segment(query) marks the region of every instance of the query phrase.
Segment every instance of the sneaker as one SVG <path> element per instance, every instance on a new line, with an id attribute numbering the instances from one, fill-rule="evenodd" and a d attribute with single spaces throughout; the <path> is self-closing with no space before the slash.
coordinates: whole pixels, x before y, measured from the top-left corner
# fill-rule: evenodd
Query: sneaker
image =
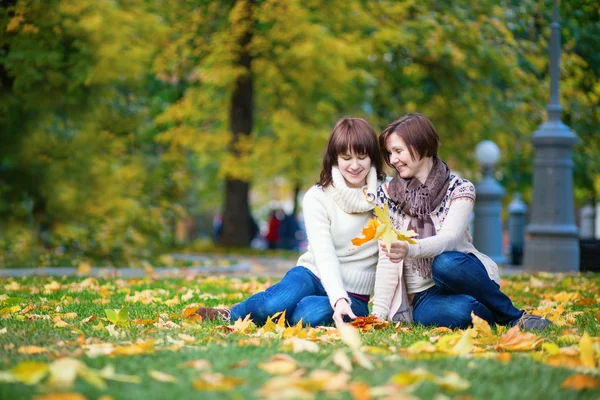
<path id="1" fill-rule="evenodd" d="M 551 325 L 554 325 L 551 321 L 545 318 L 532 314 L 524 313 L 517 323 L 520 328 L 526 330 L 543 330 L 547 328 Z"/>
<path id="2" fill-rule="evenodd" d="M 230 322 L 230 316 L 231 310 L 224 308 L 217 308 L 201 307 L 194 313 L 200 315 L 204 321 L 209 321 L 220 320 L 224 322 Z"/>

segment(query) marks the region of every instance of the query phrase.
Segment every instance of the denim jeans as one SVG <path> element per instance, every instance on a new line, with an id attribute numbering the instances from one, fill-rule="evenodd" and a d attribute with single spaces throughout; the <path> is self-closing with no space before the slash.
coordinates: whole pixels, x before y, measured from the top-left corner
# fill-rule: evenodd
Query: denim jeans
<path id="1" fill-rule="evenodd" d="M 413 301 L 413 320 L 424 325 L 445 326 L 451 328 L 466 328 L 472 324 L 471 312 L 491 324 L 514 325 L 525 312 L 516 308 L 508 297 L 500 291 L 499 285 L 490 279 L 486 269 L 479 259 L 475 255 L 452 251 L 441 253 L 434 260 L 432 266 L 432 277 L 436 285 L 426 290 L 415 294 Z"/>
<path id="2" fill-rule="evenodd" d="M 281 281 L 262 292 L 256 294 L 232 308 L 231 317 L 232 322 L 249 314 L 254 322 L 259 325 L 265 324 L 266 318 L 286 309 L 286 319 L 289 324 L 296 325 L 301 319 L 304 325 L 316 326 L 321 325 L 332 325 L 333 310 L 326 292 L 320 280 L 307 268 L 300 266 L 296 266 L 287 272 Z M 369 312 L 367 303 L 355 298 L 351 298 L 351 307 L 356 316 L 367 316 Z"/>

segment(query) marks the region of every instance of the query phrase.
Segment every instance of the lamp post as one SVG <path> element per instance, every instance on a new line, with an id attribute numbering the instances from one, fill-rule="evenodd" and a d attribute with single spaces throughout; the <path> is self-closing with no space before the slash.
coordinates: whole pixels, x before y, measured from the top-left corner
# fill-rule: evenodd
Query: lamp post
<path id="1" fill-rule="evenodd" d="M 560 25 L 558 21 L 558 13 L 557 0 L 553 1 L 553 17 L 550 47 L 551 60 L 550 65 L 550 100 L 547 108 L 548 120 L 539 127 L 532 137 L 535 153 L 534 165 L 532 210 L 530 223 L 526 228 L 524 259 L 525 269 L 535 271 L 579 271 L 579 250 L 578 231 L 574 221 L 573 182 L 573 172 L 572 149 L 577 140 L 576 136 L 560 119 L 562 107 L 559 102 Z"/>
<path id="2" fill-rule="evenodd" d="M 502 222 L 501 218 L 502 206 L 502 199 L 505 193 L 504 188 L 493 178 L 493 167 L 497 162 L 500 155 L 500 151 L 497 145 L 493 142 L 488 140 L 484 140 L 477 145 L 475 151 L 476 158 L 483 168 L 483 175 L 482 179 L 476 187 L 475 218 L 474 229 L 474 244 L 477 249 L 487 255 L 498 264 L 504 264 L 506 261 L 502 253 Z"/>

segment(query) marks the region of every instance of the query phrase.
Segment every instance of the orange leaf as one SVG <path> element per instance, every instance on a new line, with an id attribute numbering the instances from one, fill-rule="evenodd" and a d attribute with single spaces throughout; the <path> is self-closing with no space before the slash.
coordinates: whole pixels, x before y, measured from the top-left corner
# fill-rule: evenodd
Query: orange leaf
<path id="1" fill-rule="evenodd" d="M 23 346 L 18 348 L 18 353 L 23 354 L 36 354 L 45 353 L 49 351 L 45 348 L 37 346 Z"/>
<path id="2" fill-rule="evenodd" d="M 370 387 L 367 385 L 363 383 L 352 383 L 350 386 L 350 392 L 352 396 L 353 400 L 371 400 L 372 397 L 370 393 Z"/>
<path id="3" fill-rule="evenodd" d="M 350 322 L 350 326 L 351 325 L 358 329 L 363 331 L 367 331 L 373 329 L 381 329 L 386 327 L 390 325 L 390 322 L 388 321 L 381 320 L 375 316 L 371 316 L 360 316 Z"/>
<path id="4" fill-rule="evenodd" d="M 600 381 L 590 376 L 582 374 L 577 374 L 571 376 L 563 381 L 561 387 L 576 390 L 588 389 L 600 387 Z"/>
<path id="5" fill-rule="evenodd" d="M 35 400 L 86 400 L 86 397 L 81 394 L 77 393 L 69 392 L 59 392 L 55 393 L 51 393 L 38 395 L 33 398 Z"/>
<path id="6" fill-rule="evenodd" d="M 495 346 L 496 350 L 519 351 L 526 351 L 535 349 L 540 344 L 541 340 L 538 336 L 533 333 L 527 332 L 521 332 L 517 324 L 515 326 L 509 329 L 506 333 L 502 335 L 500 343 Z"/>
<path id="7" fill-rule="evenodd" d="M 374 239 L 377 228 L 379 226 L 379 222 L 376 218 L 372 218 L 374 219 L 369 220 L 368 225 L 362 229 L 362 233 L 363 237 L 359 239 L 359 237 L 352 239 L 352 244 L 356 246 L 361 246 L 361 245 L 370 241 Z"/>

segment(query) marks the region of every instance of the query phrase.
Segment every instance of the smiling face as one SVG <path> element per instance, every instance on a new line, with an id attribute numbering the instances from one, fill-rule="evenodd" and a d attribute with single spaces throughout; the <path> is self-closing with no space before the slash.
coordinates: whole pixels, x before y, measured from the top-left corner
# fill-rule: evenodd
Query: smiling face
<path id="1" fill-rule="evenodd" d="M 422 157 L 418 159 L 413 159 L 406 143 L 397 133 L 390 134 L 385 143 L 389 158 L 389 162 L 397 171 L 400 177 L 404 179 L 409 179 L 415 177 L 419 178 L 424 175 L 426 179 L 428 172 L 428 165 L 431 160 L 431 157 Z"/>
<path id="2" fill-rule="evenodd" d="M 365 154 L 360 155 L 353 152 L 346 152 L 346 153 L 338 155 L 337 162 L 338 168 L 345 180 L 347 186 L 353 188 L 359 188 L 363 186 L 367 183 L 367 179 L 371 166 L 371 160 L 369 156 Z"/>

